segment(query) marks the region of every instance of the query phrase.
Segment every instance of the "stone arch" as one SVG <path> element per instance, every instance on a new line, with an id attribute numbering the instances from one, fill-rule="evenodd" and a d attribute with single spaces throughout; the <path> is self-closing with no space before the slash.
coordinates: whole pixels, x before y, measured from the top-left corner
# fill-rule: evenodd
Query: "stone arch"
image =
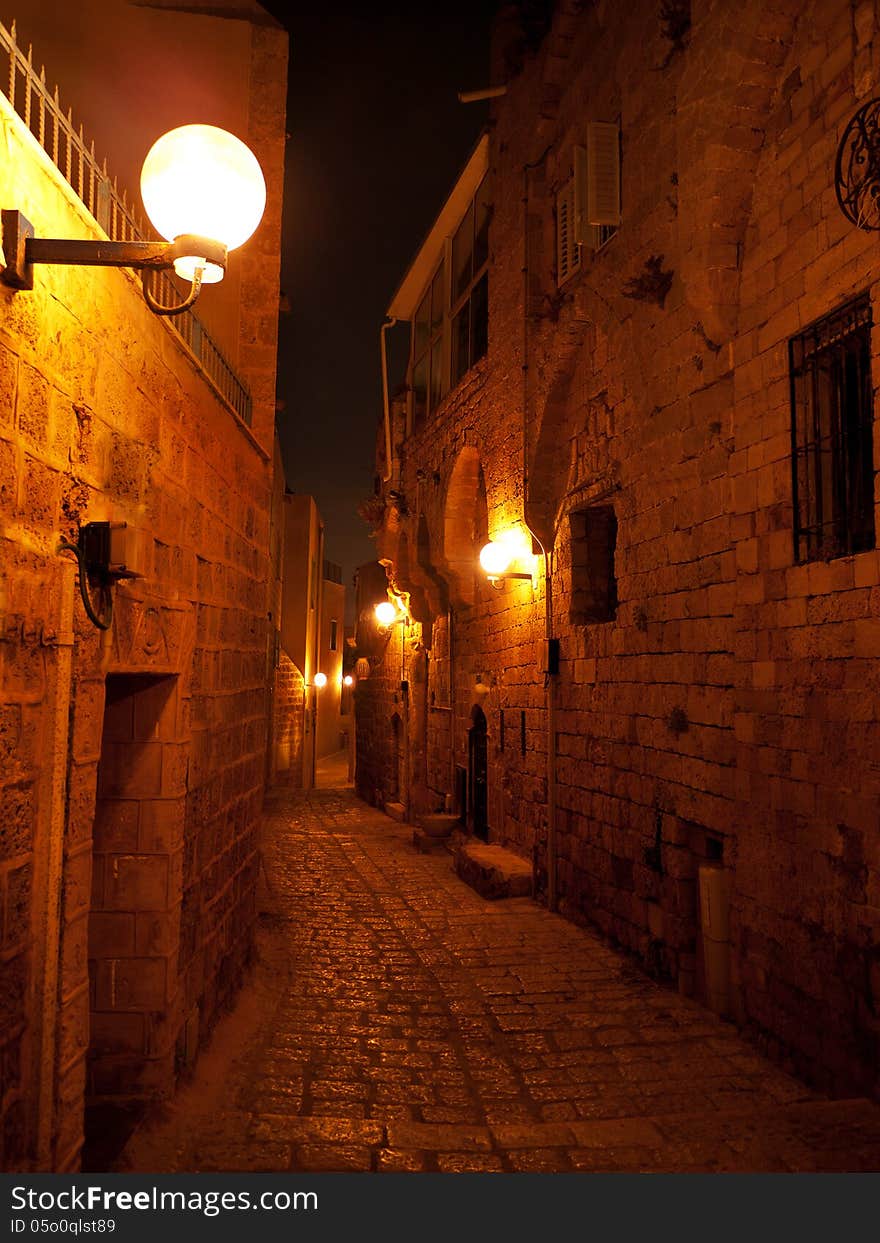
<path id="1" fill-rule="evenodd" d="M 420 513 L 417 524 L 416 539 L 416 559 L 432 616 L 436 617 L 448 609 L 448 587 L 433 559 L 430 529 L 425 513 Z"/>
<path id="2" fill-rule="evenodd" d="M 475 580 L 480 538 L 486 539 L 487 523 L 486 485 L 479 453 L 475 446 L 465 446 L 458 455 L 449 480 L 444 509 L 443 538 L 443 557 L 452 602 L 467 606 L 474 604 L 476 592 Z"/>
<path id="3" fill-rule="evenodd" d="M 726 0 L 715 0 L 694 7 L 694 22 L 676 95 L 676 116 L 679 175 L 678 192 L 679 250 L 684 291 L 706 337 L 720 345 L 736 332 L 743 241 L 750 214 L 758 164 L 774 111 L 778 109 L 781 71 L 794 39 L 798 18 L 805 8 L 800 0 L 775 0 L 769 15 L 766 0 L 747 0 L 734 6 Z M 718 56 L 717 47 L 736 49 L 736 55 Z"/>
<path id="4" fill-rule="evenodd" d="M 392 589 L 407 599 L 410 614 L 422 627 L 429 636 L 433 619 L 441 609 L 434 597 L 436 590 L 434 580 L 436 572 L 431 575 L 423 568 L 419 529 L 417 528 L 415 555 L 411 554 L 411 543 L 409 533 L 406 527 L 399 525 L 394 532 L 394 540 L 386 542 L 385 553 L 382 563 L 386 567 Z"/>
<path id="5" fill-rule="evenodd" d="M 587 338 L 590 322 L 586 319 L 576 319 L 564 334 L 541 413 L 538 433 L 533 445 L 527 448 L 528 469 L 525 491 L 525 515 L 527 524 L 547 548 L 552 546 L 555 514 L 565 489 L 568 475 L 569 438 L 567 427 L 570 419 L 571 391 L 578 357 Z"/>

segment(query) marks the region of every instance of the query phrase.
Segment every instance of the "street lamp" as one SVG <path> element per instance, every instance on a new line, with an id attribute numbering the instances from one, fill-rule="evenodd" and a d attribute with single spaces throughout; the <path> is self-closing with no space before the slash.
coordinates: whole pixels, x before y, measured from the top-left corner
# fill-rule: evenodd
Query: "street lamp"
<path id="1" fill-rule="evenodd" d="M 316 672 L 313 678 L 313 684 L 316 689 L 321 689 L 327 685 L 327 675 L 322 672 Z"/>
<path id="2" fill-rule="evenodd" d="M 500 590 L 506 580 L 533 580 L 533 573 L 511 570 L 510 566 L 521 559 L 524 554 L 515 537 L 516 533 L 511 533 L 505 537 L 488 542 L 480 551 L 479 562 L 490 583 Z"/>
<path id="3" fill-rule="evenodd" d="M 376 605 L 374 611 L 374 617 L 380 629 L 385 630 L 398 623 L 405 623 L 409 618 L 405 607 L 401 607 L 390 600 L 383 600 Z"/>
<path id="4" fill-rule="evenodd" d="M 2 240 L 6 266 L 0 273 L 0 280 L 15 289 L 33 289 L 33 264 L 40 263 L 83 266 L 129 267 L 141 270 L 145 302 L 156 315 L 180 314 L 194 303 L 203 284 L 219 282 L 224 276 L 228 251 L 242 245 L 258 227 L 265 205 L 266 187 L 258 161 L 242 141 L 225 131 L 210 125 L 184 125 L 161 136 L 149 151 L 142 169 L 141 188 L 147 215 L 165 242 L 36 239 L 33 227 L 18 210 L 2 210 Z M 188 296 L 176 306 L 166 307 L 155 301 L 146 284 L 148 271 L 171 269 L 192 283 Z"/>

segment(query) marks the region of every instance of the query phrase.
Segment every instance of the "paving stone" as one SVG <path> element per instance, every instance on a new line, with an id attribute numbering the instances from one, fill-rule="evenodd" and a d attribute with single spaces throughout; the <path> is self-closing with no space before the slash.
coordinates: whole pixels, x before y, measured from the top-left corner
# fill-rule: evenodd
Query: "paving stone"
<path id="1" fill-rule="evenodd" d="M 503 1172 L 504 1168 L 500 1157 L 488 1154 L 464 1153 L 440 1153 L 436 1154 L 437 1167 L 440 1172 L 461 1173 L 492 1172 Z"/>
<path id="2" fill-rule="evenodd" d="M 491 1137 L 487 1129 L 481 1128 L 452 1125 L 400 1122 L 390 1122 L 388 1126 L 388 1140 L 393 1147 L 432 1150 L 445 1149 L 467 1151 L 491 1150 Z"/>
<path id="3" fill-rule="evenodd" d="M 309 1116 L 291 1117 L 287 1115 L 267 1115 L 253 1119 L 252 1137 L 259 1140 L 272 1138 L 294 1141 L 360 1142 L 368 1145 L 382 1143 L 384 1136 L 384 1126 L 378 1122 L 341 1119 L 337 1116 L 326 1118 Z"/>
<path id="4" fill-rule="evenodd" d="M 296 1149 L 291 1169 L 304 1172 L 367 1172 L 372 1168 L 372 1152 L 370 1148 L 358 1145 L 300 1145 Z"/>

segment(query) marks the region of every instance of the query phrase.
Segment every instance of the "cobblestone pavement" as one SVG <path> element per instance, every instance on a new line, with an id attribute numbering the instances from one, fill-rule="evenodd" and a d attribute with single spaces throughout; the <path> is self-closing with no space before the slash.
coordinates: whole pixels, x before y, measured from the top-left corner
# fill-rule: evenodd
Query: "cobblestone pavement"
<path id="1" fill-rule="evenodd" d="M 232 1016 L 220 1024 L 191 1081 L 167 1108 L 134 1135 L 116 1168 L 149 1171 L 215 1170 L 312 1171 L 880 1170 L 880 1109 L 867 1101 L 826 1101 L 768 1062 L 705 1009 L 654 983 L 599 939 L 524 899 L 485 902 L 453 874 L 448 853 L 421 855 L 410 844 L 411 830 L 358 802 L 349 790 L 322 790 L 270 801 L 266 839 L 266 910 L 261 917 L 260 963 Z"/>

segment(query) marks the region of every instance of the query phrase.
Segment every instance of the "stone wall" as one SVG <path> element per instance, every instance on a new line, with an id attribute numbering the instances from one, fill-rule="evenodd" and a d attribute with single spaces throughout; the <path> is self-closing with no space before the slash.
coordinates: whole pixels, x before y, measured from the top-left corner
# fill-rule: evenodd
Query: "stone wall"
<path id="1" fill-rule="evenodd" d="M 2 1059 L 3 1168 L 76 1169 L 82 1144 L 84 1099 L 118 1102 L 166 1094 L 234 992 L 250 953 L 267 735 L 268 553 L 284 85 L 285 37 L 276 30 L 255 34 L 251 71 L 260 88 L 250 136 L 271 185 L 266 220 L 247 261 L 252 302 L 242 306 L 242 372 L 255 393 L 253 431 L 237 420 L 166 323 L 151 315 L 131 272 L 41 267 L 31 293 L 0 287 L 0 615 L 0 748 L 3 922 Z M 34 224 L 39 237 L 97 237 L 97 227 L 18 118 L 0 101 L 9 153 L 0 189 Z M 104 633 L 90 624 L 80 603 L 73 560 L 57 548 L 88 520 L 125 521 L 136 530 L 143 575 L 113 588 L 113 625 Z"/>
<path id="2" fill-rule="evenodd" d="M 427 686 L 449 685 L 451 702 L 407 723 L 410 743 L 427 749 L 426 798 L 454 796 L 455 768 L 466 767 L 471 714 L 478 705 L 488 718 L 489 836 L 534 860 L 536 891 L 571 919 L 591 921 L 658 976 L 728 1014 L 813 1081 L 836 1090 L 874 1090 L 877 1053 L 877 863 L 876 710 L 873 694 L 879 572 L 876 552 L 799 565 L 794 561 L 788 342 L 802 327 L 862 291 L 872 295 L 879 272 L 874 238 L 847 225 L 834 200 L 834 152 L 845 121 L 874 90 L 880 45 L 873 5 L 772 0 L 771 4 L 694 3 L 689 28 L 673 31 L 667 7 L 644 0 L 632 7 L 560 4 L 539 51 L 498 44 L 495 63 L 508 65 L 507 95 L 495 103 L 490 148 L 491 198 L 489 351 L 418 434 L 396 421 L 393 487 L 377 525 L 378 550 L 398 588 L 408 592 L 428 661 Z M 622 226 L 560 289 L 555 274 L 555 203 L 590 121 L 619 121 L 622 157 Z M 589 620 L 582 583 L 583 514 L 611 507 L 616 528 L 614 606 L 607 620 Z M 526 524 L 537 537 L 533 582 L 510 582 L 499 592 L 466 571 L 486 537 Z M 373 670 L 368 714 L 359 688 L 358 748 L 377 770 L 396 677 Z M 541 642 L 548 632 L 561 643 L 560 673 L 545 677 Z M 724 906 L 720 929 L 708 919 L 711 893 Z M 549 585 L 540 543 L 549 551 Z"/>
<path id="3" fill-rule="evenodd" d="M 280 662 L 275 675 L 275 703 L 274 708 L 275 730 L 274 779 L 301 789 L 303 782 L 303 740 L 305 701 L 305 684 L 303 675 L 283 649 L 280 654 Z"/>

